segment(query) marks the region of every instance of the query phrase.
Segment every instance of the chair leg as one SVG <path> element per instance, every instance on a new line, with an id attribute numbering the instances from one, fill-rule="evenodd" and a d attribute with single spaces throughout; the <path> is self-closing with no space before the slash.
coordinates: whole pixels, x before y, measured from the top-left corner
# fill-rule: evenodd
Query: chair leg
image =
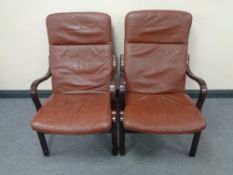
<path id="1" fill-rule="evenodd" d="M 124 129 L 122 121 L 120 121 L 119 132 L 119 137 L 120 135 L 119 142 L 119 149 L 120 155 L 123 155 L 121 156 L 125 155 L 125 129 Z"/>
<path id="2" fill-rule="evenodd" d="M 49 151 L 45 137 L 44 133 L 37 132 L 38 136 L 42 149 L 44 156 L 49 156 L 50 152 L 49 154 Z"/>
<path id="3" fill-rule="evenodd" d="M 198 132 L 194 134 L 191 147 L 189 155 L 191 157 L 195 157 L 197 150 L 199 141 L 201 134 L 201 132 Z"/>
<path id="4" fill-rule="evenodd" d="M 113 122 L 112 131 L 112 155 L 115 156 L 118 154 L 118 149 L 117 142 L 118 144 L 117 139 L 117 127 L 116 122 Z"/>

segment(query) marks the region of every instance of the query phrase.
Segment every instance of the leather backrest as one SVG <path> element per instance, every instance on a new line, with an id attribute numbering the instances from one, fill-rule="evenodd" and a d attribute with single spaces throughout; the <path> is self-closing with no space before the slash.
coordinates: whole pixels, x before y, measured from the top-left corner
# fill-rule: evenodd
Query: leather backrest
<path id="1" fill-rule="evenodd" d="M 111 25 L 111 20 L 109 16 L 102 13 L 97 13 L 77 12 L 75 13 L 60 13 L 49 15 L 47 18 L 47 24 L 48 36 L 50 47 L 50 51 L 49 62 L 52 75 L 52 85 L 53 93 L 66 94 L 94 93 L 109 92 L 109 88 L 112 69 L 112 48 Z"/>
<path id="2" fill-rule="evenodd" d="M 184 92 L 185 86 L 185 74 L 187 67 L 187 53 L 189 33 L 192 21 L 192 17 L 189 13 L 180 11 L 153 10 L 149 11 L 137 11 L 131 12 L 126 16 L 125 27 L 125 67 L 127 91 L 131 92 L 146 93 L 165 93 Z"/>

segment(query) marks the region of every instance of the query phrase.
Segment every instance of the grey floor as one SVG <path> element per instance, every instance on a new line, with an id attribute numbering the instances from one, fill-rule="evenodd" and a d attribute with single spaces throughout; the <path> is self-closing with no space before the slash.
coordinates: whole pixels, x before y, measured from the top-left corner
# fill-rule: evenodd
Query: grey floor
<path id="1" fill-rule="evenodd" d="M 111 154 L 111 142 L 110 135 L 78 136 L 48 136 L 47 139 L 51 154 L 51 157 L 43 157 L 36 133 L 31 130 L 30 125 L 31 118 L 35 112 L 34 107 L 30 99 L 0 99 L 0 175 L 32 175 L 36 174 L 40 175 L 47 174 L 51 175 L 76 174 L 87 175 L 96 174 L 103 175 L 107 174 L 130 175 L 141 174 L 145 175 L 149 174 L 180 175 L 233 175 L 233 99 L 207 99 L 206 103 L 203 110 L 208 125 L 201 138 L 197 156 L 194 159 L 187 156 L 191 142 L 191 135 L 182 135 L 176 136 L 172 135 L 129 135 L 126 137 L 127 155 L 114 157 Z"/>

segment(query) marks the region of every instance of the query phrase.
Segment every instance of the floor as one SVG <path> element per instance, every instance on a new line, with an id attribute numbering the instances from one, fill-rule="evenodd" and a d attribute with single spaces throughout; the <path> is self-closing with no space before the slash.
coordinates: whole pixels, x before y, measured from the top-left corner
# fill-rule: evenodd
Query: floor
<path id="1" fill-rule="evenodd" d="M 149 135 L 135 134 L 127 135 L 126 139 L 127 155 L 114 157 L 111 154 L 111 139 L 109 134 L 86 136 L 68 136 L 48 135 L 47 138 L 51 154 L 50 157 L 43 157 L 36 133 L 31 130 L 30 126 L 30 122 L 35 111 L 34 107 L 30 99 L 24 99 L 0 99 L 0 174 L 5 175 L 42 175 L 47 174 L 51 175 L 78 174 L 87 175 L 96 174 L 103 175 L 107 174 L 116 175 L 132 175 L 138 174 L 149 175 L 153 174 L 176 175 L 232 175 L 233 171 L 233 99 L 207 99 L 202 111 L 207 121 L 207 129 L 203 132 L 196 157 L 192 158 L 188 157 L 188 153 L 192 139 L 191 135 Z"/>

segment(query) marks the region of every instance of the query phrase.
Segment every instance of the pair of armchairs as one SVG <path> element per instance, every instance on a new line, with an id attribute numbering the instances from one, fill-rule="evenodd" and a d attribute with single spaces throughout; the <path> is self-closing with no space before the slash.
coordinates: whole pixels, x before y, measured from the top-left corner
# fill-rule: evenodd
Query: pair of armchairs
<path id="1" fill-rule="evenodd" d="M 117 155 L 119 150 L 120 155 L 125 155 L 125 133 L 136 133 L 134 132 L 160 134 L 194 134 L 193 140 L 189 156 L 195 156 L 201 132 L 205 128 L 206 124 L 200 112 L 207 94 L 207 88 L 206 83 L 191 72 L 189 67 L 188 46 L 188 38 L 192 20 L 192 16 L 188 12 L 174 11 L 149 10 L 151 11 L 136 11 L 128 13 L 125 23 L 125 46 L 124 53 L 120 59 L 120 77 L 116 76 L 117 62 L 116 58 L 113 54 L 111 30 L 111 20 L 108 15 L 101 13 L 61 13 L 49 15 L 47 19 L 47 25 L 49 44 L 49 69 L 46 75 L 31 84 L 31 96 L 37 111 L 32 121 L 32 128 L 37 132 L 42 149 L 45 156 L 49 156 L 49 151 L 44 134 L 84 135 L 110 132 L 112 137 L 112 154 Z M 200 84 L 200 95 L 195 106 L 192 101 L 185 93 L 185 74 Z M 42 106 L 37 91 L 37 85 L 51 77 L 52 86 L 52 94 Z"/>

